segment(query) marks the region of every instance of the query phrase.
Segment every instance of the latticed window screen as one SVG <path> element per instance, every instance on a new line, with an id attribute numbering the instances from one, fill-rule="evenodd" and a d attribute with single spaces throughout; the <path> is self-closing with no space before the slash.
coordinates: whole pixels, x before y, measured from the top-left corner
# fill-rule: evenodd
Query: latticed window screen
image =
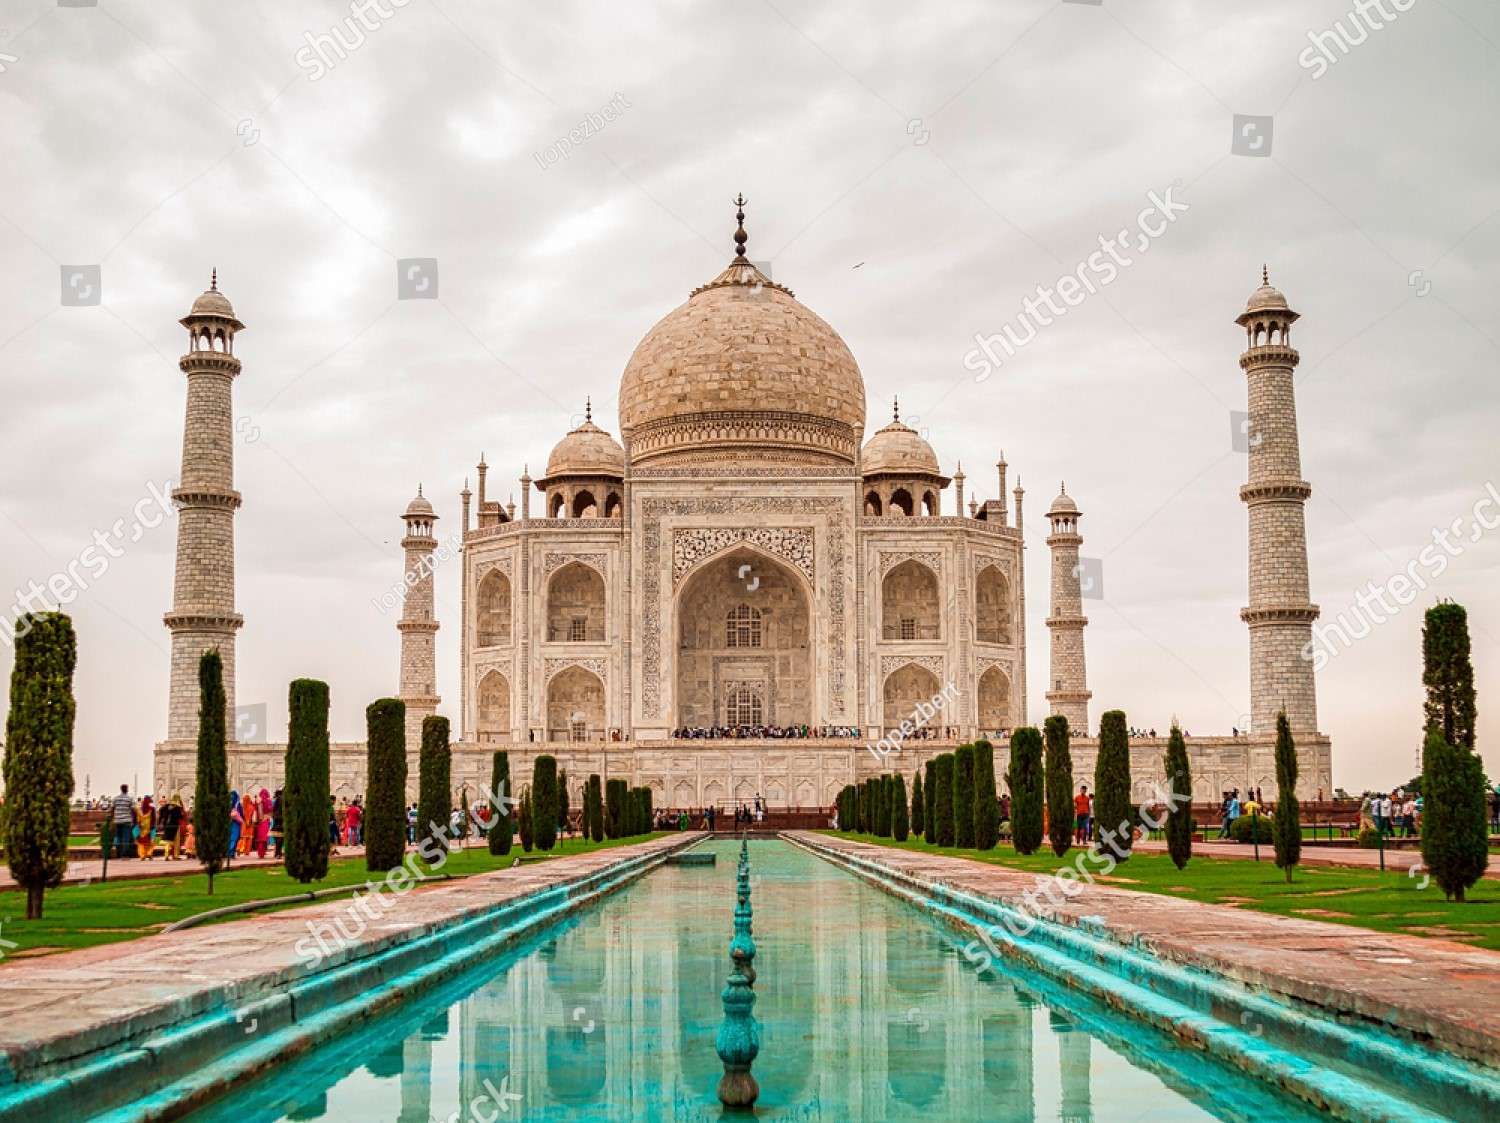
<path id="1" fill-rule="evenodd" d="M 915 618 L 902 618 L 900 622 L 900 638 L 903 640 L 912 640 L 916 639 L 917 625 Z"/>
<path id="2" fill-rule="evenodd" d="M 731 610 L 727 618 L 726 647 L 760 647 L 762 643 L 761 613 L 748 605 L 742 604 Z"/>
<path id="3" fill-rule="evenodd" d="M 573 642 L 583 642 L 587 639 L 586 622 L 585 618 L 576 617 L 571 620 L 570 625 L 569 639 Z"/>
<path id="4" fill-rule="evenodd" d="M 583 741 L 587 739 L 587 726 L 586 721 L 576 719 L 571 722 L 570 729 L 572 741 Z"/>
<path id="5" fill-rule="evenodd" d="M 760 725 L 763 721 L 763 706 L 761 698 L 751 689 L 743 688 L 732 691 L 729 697 L 726 709 L 726 724 L 732 726 Z"/>

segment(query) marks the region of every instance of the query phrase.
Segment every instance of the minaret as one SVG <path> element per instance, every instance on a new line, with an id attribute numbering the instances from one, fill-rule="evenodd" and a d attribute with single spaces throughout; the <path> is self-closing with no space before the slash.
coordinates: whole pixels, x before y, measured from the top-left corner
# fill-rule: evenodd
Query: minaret
<path id="1" fill-rule="evenodd" d="M 1251 733 L 1268 735 L 1274 733 L 1278 711 L 1285 707 L 1293 732 L 1314 732 L 1318 729 L 1313 664 L 1301 655 L 1320 610 L 1310 602 L 1304 512 L 1311 488 L 1302 478 L 1293 379 L 1300 355 L 1289 343 L 1289 326 L 1299 318 L 1263 271 L 1263 283 L 1250 297 L 1245 312 L 1235 320 L 1246 330 L 1248 347 L 1239 360 L 1248 382 L 1249 444 L 1249 477 L 1239 496 L 1247 504 L 1249 520 L 1249 605 L 1240 612 L 1250 632 Z"/>
<path id="2" fill-rule="evenodd" d="M 956 507 L 957 515 L 962 518 L 964 512 L 964 487 L 966 478 L 962 470 L 960 461 L 952 481 L 955 486 Z"/>
<path id="3" fill-rule="evenodd" d="M 401 637 L 400 696 L 406 707 L 406 751 L 409 762 L 414 762 L 420 749 L 422 719 L 435 713 L 439 700 L 435 686 L 435 634 L 440 626 L 435 618 L 432 561 L 435 544 L 433 525 L 438 517 L 419 487 L 417 496 L 411 500 L 402 517 L 407 527 L 401 543 L 404 553 L 404 581 L 406 590 L 402 614 L 397 626 Z M 417 770 L 409 763 L 409 781 L 417 776 Z"/>
<path id="4" fill-rule="evenodd" d="M 244 624 L 234 605 L 234 514 L 242 499 L 233 486 L 233 425 L 232 384 L 241 367 L 233 352 L 234 335 L 245 326 L 236 319 L 230 302 L 217 290 L 215 269 L 210 288 L 195 300 L 188 315 L 179 321 L 189 332 L 189 349 L 178 362 L 188 381 L 180 480 L 172 495 L 179 514 L 173 607 L 163 618 L 172 638 L 167 740 L 192 741 L 198 736 L 199 659 L 206 650 L 217 648 L 222 659 L 229 740 L 235 738 L 235 633 Z"/>
<path id="5" fill-rule="evenodd" d="M 1079 554 L 1082 538 L 1077 526 L 1081 513 L 1073 499 L 1066 494 L 1065 484 L 1047 514 L 1051 527 L 1051 534 L 1046 541 L 1051 550 L 1051 589 L 1052 611 L 1046 622 L 1051 632 L 1051 653 L 1050 688 L 1045 695 L 1055 714 L 1064 714 L 1074 735 L 1085 736 L 1089 733 L 1088 704 L 1091 694 L 1087 687 L 1084 634 L 1088 619 L 1083 615 L 1081 600 L 1082 589 Z"/>

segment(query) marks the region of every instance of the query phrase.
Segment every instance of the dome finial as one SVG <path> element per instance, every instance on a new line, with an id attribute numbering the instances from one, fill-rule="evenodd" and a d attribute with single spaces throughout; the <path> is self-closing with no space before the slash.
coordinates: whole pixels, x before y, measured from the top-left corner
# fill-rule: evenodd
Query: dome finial
<path id="1" fill-rule="evenodd" d="M 210 291 L 217 291 L 217 272 L 216 267 L 213 267 L 211 275 L 211 284 Z"/>
<path id="2" fill-rule="evenodd" d="M 423 493 L 422 483 L 419 481 L 418 493 L 418 497 L 422 497 Z"/>
<path id="3" fill-rule="evenodd" d="M 899 409 L 899 398 L 893 395 L 893 422 L 900 422 Z"/>
<path id="4" fill-rule="evenodd" d="M 738 224 L 734 237 L 736 244 L 736 256 L 740 259 L 745 259 L 745 245 L 748 239 L 748 235 L 743 225 L 745 217 L 743 208 L 747 202 L 741 191 L 734 201 L 737 208 L 736 216 Z"/>
<path id="5" fill-rule="evenodd" d="M 1062 495 L 1066 495 L 1066 486 L 1065 481 L 1060 481 L 1060 492 Z"/>
<path id="6" fill-rule="evenodd" d="M 1263 284 L 1269 285 L 1268 270 L 1268 266 L 1263 263 Z"/>
<path id="7" fill-rule="evenodd" d="M 586 422 L 591 422 L 591 396 L 586 396 Z"/>

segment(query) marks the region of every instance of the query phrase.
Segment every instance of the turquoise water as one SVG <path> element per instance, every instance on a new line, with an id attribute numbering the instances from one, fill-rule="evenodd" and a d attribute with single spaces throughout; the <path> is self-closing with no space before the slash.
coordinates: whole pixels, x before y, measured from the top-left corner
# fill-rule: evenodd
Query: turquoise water
<path id="1" fill-rule="evenodd" d="M 751 842 L 762 1050 L 753 1070 L 762 1089 L 756 1115 L 763 1120 L 925 1120 L 1070 1121 L 1311 1120 L 1319 1116 L 1255 1083 L 1038 976 L 992 969 L 979 973 L 961 950 L 968 941 L 843 871 L 781 842 Z M 271 1072 L 192 1118 L 206 1120 L 399 1120 L 406 1123 L 512 1120 L 692 1121 L 722 1118 L 715 1090 L 722 1068 L 712 1044 L 722 1013 L 719 995 L 728 971 L 737 844 L 715 841 L 716 867 L 665 867 L 507 954 L 326 1047 Z"/>

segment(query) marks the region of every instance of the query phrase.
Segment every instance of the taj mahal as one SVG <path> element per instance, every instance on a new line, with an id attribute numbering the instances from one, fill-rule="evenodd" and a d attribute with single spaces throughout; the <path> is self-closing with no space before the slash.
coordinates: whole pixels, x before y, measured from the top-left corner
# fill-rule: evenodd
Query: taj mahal
<path id="1" fill-rule="evenodd" d="M 421 720 L 452 696 L 454 793 L 488 783 L 493 751 L 508 750 L 512 775 L 528 776 L 537 753 L 556 756 L 576 799 L 590 772 L 652 788 L 656 807 L 693 808 L 763 798 L 769 807 L 826 808 L 843 786 L 885 771 L 914 772 L 935 755 L 983 735 L 995 742 L 1002 771 L 1010 730 L 1042 719 L 1027 709 L 1025 492 L 997 448 L 995 499 L 966 502 L 963 470 L 948 471 L 894 403 L 871 436 L 864 381 L 856 359 L 837 331 L 748 259 L 742 198 L 733 260 L 645 333 L 620 375 L 617 438 L 586 412 L 555 446 L 539 478 L 520 472 L 519 506 L 494 499 L 484 457 L 460 494 L 459 559 L 436 567 L 439 514 L 420 490 L 401 512 L 404 588 L 392 693 L 407 705 L 408 786 L 415 795 Z M 1318 730 L 1313 664 L 1302 656 L 1319 610 L 1309 602 L 1302 474 L 1292 376 L 1299 359 L 1288 338 L 1298 315 L 1265 276 L 1239 315 L 1252 442 L 1242 499 L 1249 513 L 1248 603 L 1251 721 L 1248 731 L 1189 739 L 1196 800 L 1213 800 L 1226 788 L 1273 787 L 1275 715 L 1285 707 L 1298 742 L 1303 795 L 1332 792 L 1331 743 Z M 189 790 L 195 769 L 199 654 L 212 647 L 222 652 L 231 717 L 235 706 L 234 649 L 243 620 L 234 607 L 233 385 L 241 370 L 233 346 L 242 324 L 215 280 L 182 320 L 189 345 L 179 364 L 187 384 L 174 601 L 164 620 L 173 640 L 167 734 L 155 751 L 155 790 Z M 1046 509 L 1047 708 L 1069 718 L 1076 781 L 1092 784 L 1094 760 L 1080 558 L 1083 510 L 1063 487 Z M 231 744 L 230 784 L 242 790 L 282 785 L 285 744 Z M 332 790 L 348 798 L 366 791 L 366 745 L 332 745 Z M 1132 741 L 1132 776 L 1142 796 L 1161 780 L 1165 738 Z M 433 581 L 460 581 L 461 619 L 439 622 L 434 611 Z M 438 670 L 433 644 L 440 624 L 461 630 L 459 666 Z M 904 723 L 912 731 L 893 753 L 868 748 Z M 916 720 L 937 697 L 946 700 L 930 720 Z"/>

